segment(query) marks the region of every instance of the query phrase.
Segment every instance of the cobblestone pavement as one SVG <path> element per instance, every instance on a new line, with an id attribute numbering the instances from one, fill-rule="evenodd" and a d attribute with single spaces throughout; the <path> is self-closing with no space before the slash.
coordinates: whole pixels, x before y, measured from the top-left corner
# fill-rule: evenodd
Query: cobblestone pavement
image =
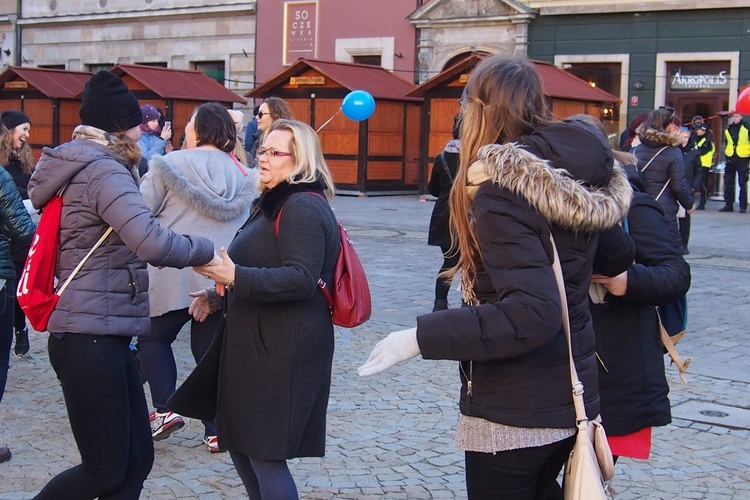
<path id="1" fill-rule="evenodd" d="M 457 370 L 456 363 L 412 360 L 373 377 L 361 378 L 355 373 L 375 343 L 391 331 L 415 325 L 415 316 L 431 310 L 435 274 L 441 262 L 438 248 L 425 245 L 428 220 L 433 204 L 414 196 L 358 198 L 340 197 L 332 202 L 338 217 L 347 227 L 368 272 L 374 303 L 373 320 L 359 328 L 338 330 L 332 392 L 329 408 L 327 456 L 323 459 L 294 460 L 291 467 L 303 499 L 465 498 L 463 455 L 452 445 L 457 417 Z M 693 357 L 688 386 L 682 385 L 673 366 L 668 368 L 675 422 L 654 432 L 654 451 L 649 461 L 620 460 L 613 484 L 619 499 L 750 499 L 750 403 L 748 399 L 750 345 L 748 297 L 750 293 L 750 215 L 717 213 L 719 202 L 709 202 L 708 210 L 693 214 L 693 232 L 689 258 L 694 278 L 689 296 L 690 314 L 689 333 L 679 345 L 682 354 Z M 7 443 L 13 451 L 12 461 L 0 465 L 0 499 L 30 499 L 52 476 L 78 462 L 77 451 L 70 432 L 60 390 L 46 355 L 45 335 L 32 336 L 32 359 L 13 357 L 6 394 L 0 409 L 0 444 Z M 210 454 L 201 442 L 202 425 L 193 420 L 169 439 L 156 443 L 156 461 L 141 498 L 244 498 L 244 491 L 227 454 Z M 186 334 L 181 335 L 175 345 L 180 376 L 185 377 L 193 365 Z M 450 303 L 459 305 L 459 298 L 454 289 Z"/>

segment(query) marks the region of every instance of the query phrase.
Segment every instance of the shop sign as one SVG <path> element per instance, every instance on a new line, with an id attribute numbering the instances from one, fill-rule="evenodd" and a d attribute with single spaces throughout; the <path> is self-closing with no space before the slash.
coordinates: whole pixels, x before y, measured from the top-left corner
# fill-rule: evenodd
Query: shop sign
<path id="1" fill-rule="evenodd" d="M 4 83 L 4 89 L 27 89 L 28 87 L 28 82 L 24 81 L 9 81 Z"/>
<path id="2" fill-rule="evenodd" d="M 300 76 L 294 77 L 290 77 L 289 85 L 325 85 L 325 77 L 321 76 Z"/>
<path id="3" fill-rule="evenodd" d="M 729 78 L 726 71 L 721 71 L 720 73 L 712 75 L 711 74 L 695 75 L 684 75 L 678 72 L 671 77 L 670 90 L 690 90 L 713 89 L 718 89 L 725 90 L 729 89 Z"/>
<path id="4" fill-rule="evenodd" d="M 317 32 L 317 1 L 291 1 L 284 4 L 284 31 L 283 64 L 288 65 L 300 58 L 316 58 Z"/>

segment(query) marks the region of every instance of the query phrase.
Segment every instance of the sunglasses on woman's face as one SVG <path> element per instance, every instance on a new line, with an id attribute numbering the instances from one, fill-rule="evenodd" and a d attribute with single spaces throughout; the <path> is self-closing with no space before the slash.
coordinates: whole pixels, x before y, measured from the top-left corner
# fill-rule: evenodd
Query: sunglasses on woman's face
<path id="1" fill-rule="evenodd" d="M 259 111 L 256 116 L 261 119 L 264 117 L 262 116 L 270 115 L 270 112 L 265 112 Z"/>

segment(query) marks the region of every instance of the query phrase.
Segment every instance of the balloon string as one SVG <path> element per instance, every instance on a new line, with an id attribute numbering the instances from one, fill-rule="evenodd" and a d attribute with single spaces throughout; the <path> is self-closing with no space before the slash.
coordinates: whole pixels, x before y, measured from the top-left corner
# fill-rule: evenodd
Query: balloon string
<path id="1" fill-rule="evenodd" d="M 316 133 L 320 132 L 323 128 L 335 118 L 342 110 L 341 108 L 325 122 L 316 130 Z"/>

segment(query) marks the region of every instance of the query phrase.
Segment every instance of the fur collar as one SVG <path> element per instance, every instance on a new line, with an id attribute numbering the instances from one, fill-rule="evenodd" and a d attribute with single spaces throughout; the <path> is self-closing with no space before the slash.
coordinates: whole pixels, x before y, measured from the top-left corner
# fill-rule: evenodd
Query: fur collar
<path id="1" fill-rule="evenodd" d="M 248 172 L 246 176 L 241 176 L 239 168 L 227 153 L 219 151 L 210 151 L 190 149 L 175 151 L 165 156 L 155 155 L 149 162 L 149 175 L 159 176 L 165 185 L 184 201 L 209 217 L 219 221 L 229 221 L 243 214 L 247 215 L 250 211 L 252 202 L 257 196 L 257 171 Z"/>
<path id="2" fill-rule="evenodd" d="M 260 210 L 263 215 L 271 219 L 275 219 L 283 204 L 294 194 L 304 192 L 315 192 L 327 199 L 325 192 L 326 187 L 325 182 L 321 179 L 311 183 L 290 184 L 287 182 L 283 182 L 279 184 L 272 189 L 265 191 L 257 201 L 256 208 Z"/>
<path id="3" fill-rule="evenodd" d="M 642 143 L 651 147 L 664 146 L 677 146 L 681 143 L 681 139 L 674 135 L 664 132 L 658 131 L 652 128 L 649 128 L 638 133 Z"/>
<path id="4" fill-rule="evenodd" d="M 485 146 L 478 151 L 477 160 L 470 168 L 468 178 L 470 194 L 472 189 L 485 181 L 489 181 L 522 197 L 550 223 L 577 232 L 594 232 L 612 227 L 625 217 L 629 208 L 632 196 L 632 189 L 622 168 L 614 168 L 611 182 L 604 188 L 589 189 L 568 175 L 565 170 L 551 167 L 548 162 L 512 143 L 501 145 L 496 144 Z"/>

